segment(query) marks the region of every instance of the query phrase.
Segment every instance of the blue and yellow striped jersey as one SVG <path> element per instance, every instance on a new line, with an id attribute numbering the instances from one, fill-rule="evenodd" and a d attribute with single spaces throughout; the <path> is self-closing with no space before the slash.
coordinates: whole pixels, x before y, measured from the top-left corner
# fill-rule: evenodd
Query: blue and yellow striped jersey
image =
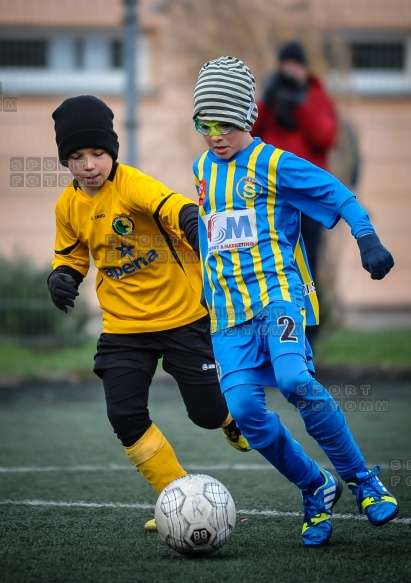
<path id="1" fill-rule="evenodd" d="M 254 138 L 252 144 L 229 160 L 222 160 L 209 151 L 198 157 L 193 166 L 200 207 L 199 238 L 204 284 L 204 292 L 210 312 L 212 332 L 233 326 L 250 319 L 271 301 L 282 300 L 292 302 L 306 309 L 307 324 L 318 324 L 319 311 L 317 298 L 300 232 L 300 211 L 304 212 L 330 229 L 339 221 L 339 209 L 353 194 L 330 174 L 306 161 Z"/>

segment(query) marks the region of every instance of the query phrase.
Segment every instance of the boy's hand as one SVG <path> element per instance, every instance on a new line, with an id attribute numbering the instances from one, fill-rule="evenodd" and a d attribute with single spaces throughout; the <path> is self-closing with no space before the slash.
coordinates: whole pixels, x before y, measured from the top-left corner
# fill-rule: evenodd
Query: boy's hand
<path id="1" fill-rule="evenodd" d="M 53 303 L 57 308 L 67 313 L 67 306 L 74 307 L 74 300 L 79 294 L 76 283 L 72 276 L 61 272 L 55 272 L 50 275 L 48 282 L 48 288 L 50 292 Z"/>
<path id="2" fill-rule="evenodd" d="M 380 280 L 386 276 L 394 265 L 394 260 L 392 254 L 384 247 L 375 233 L 372 233 L 361 236 L 357 241 L 360 250 L 362 265 L 371 275 L 371 279 Z"/>

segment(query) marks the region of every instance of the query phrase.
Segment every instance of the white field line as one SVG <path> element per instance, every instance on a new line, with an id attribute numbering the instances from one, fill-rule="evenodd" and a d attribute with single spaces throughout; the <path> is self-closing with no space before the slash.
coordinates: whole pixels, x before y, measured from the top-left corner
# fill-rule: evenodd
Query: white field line
<path id="1" fill-rule="evenodd" d="M 76 502 L 51 501 L 35 500 L 22 500 L 18 501 L 12 500 L 0 500 L 0 506 L 21 506 L 44 507 L 70 507 L 93 508 L 106 508 L 147 509 L 154 510 L 155 505 L 146 503 L 116 503 L 112 502 L 102 503 L 84 502 L 80 501 Z M 288 512 L 273 510 L 256 510 L 238 509 L 237 514 L 245 516 L 259 516 L 300 518 L 304 515 L 299 512 Z M 333 519 L 342 520 L 367 520 L 365 516 L 354 514 L 343 514 L 333 513 Z M 396 518 L 390 522 L 398 524 L 411 524 L 411 518 Z"/>
<path id="2" fill-rule="evenodd" d="M 25 466 L 19 467 L 0 467 L 0 473 L 25 473 L 58 472 L 78 472 L 111 471 L 134 470 L 133 466 L 109 464 L 107 465 L 42 466 L 36 467 Z M 36 500 L 26 500 L 20 501 L 4 500 L 0 500 L 0 505 L 14 505 L 37 506 L 81 507 L 90 508 L 120 508 L 143 509 L 154 509 L 154 505 L 150 504 L 128 503 L 97 503 L 75 502 L 52 502 Z M 209 465 L 186 465 L 187 469 L 198 471 L 235 470 L 233 471 L 259 471 L 274 470 L 269 464 L 211 464 Z M 237 513 L 243 515 L 255 515 L 281 517 L 300 517 L 303 513 L 295 512 L 282 512 L 274 510 L 256 511 L 258 510 L 238 510 Z M 332 515 L 337 519 L 345 519 L 366 520 L 365 516 L 350 514 L 337 514 Z M 411 524 L 411 518 L 404 518 L 402 519 L 394 519 L 392 522 L 404 524 Z M 388 469 L 388 465 L 380 467 Z"/>
<path id="3" fill-rule="evenodd" d="M 10 467 L 0 466 L 0 473 L 25 473 L 58 472 L 81 472 L 134 470 L 135 468 L 131 465 L 108 464 L 106 465 L 83 465 L 61 466 L 12 466 Z M 268 462 L 265 464 L 252 463 L 246 464 L 206 464 L 202 465 L 194 464 L 183 464 L 186 469 L 202 472 L 223 470 L 244 471 L 262 471 L 273 470 L 273 468 Z M 382 470 L 386 470 L 390 469 L 388 464 L 379 464 Z M 321 465 L 328 470 L 332 470 L 332 468 L 325 465 Z M 370 463 L 369 468 L 374 467 Z"/>

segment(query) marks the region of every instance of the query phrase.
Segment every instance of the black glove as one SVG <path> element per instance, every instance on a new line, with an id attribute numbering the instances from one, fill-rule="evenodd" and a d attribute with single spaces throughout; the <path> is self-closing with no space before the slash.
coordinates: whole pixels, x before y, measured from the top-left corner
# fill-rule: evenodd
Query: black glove
<path id="1" fill-rule="evenodd" d="M 386 276 L 394 265 L 394 260 L 392 254 L 384 247 L 375 233 L 368 234 L 358 238 L 357 242 L 360 250 L 362 266 L 366 270 L 371 274 L 371 279 L 380 280 Z"/>
<path id="2" fill-rule="evenodd" d="M 306 85 L 302 85 L 294 76 L 286 71 L 279 71 L 272 76 L 266 88 L 264 95 L 264 102 L 275 109 L 275 115 L 277 123 L 286 130 L 292 130 L 297 128 L 297 123 L 294 117 L 294 109 L 306 99 Z"/>
<path id="3" fill-rule="evenodd" d="M 62 272 L 55 271 L 51 273 L 48 279 L 48 288 L 50 292 L 53 304 L 59 309 L 67 313 L 67 306 L 74 307 L 74 300 L 79 294 L 75 280 L 72 276 Z"/>

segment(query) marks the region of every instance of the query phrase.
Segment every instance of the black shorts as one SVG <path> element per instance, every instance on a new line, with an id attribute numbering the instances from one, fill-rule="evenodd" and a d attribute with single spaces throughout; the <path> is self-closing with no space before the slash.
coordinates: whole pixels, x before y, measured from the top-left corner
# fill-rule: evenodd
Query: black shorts
<path id="1" fill-rule="evenodd" d="M 163 369 L 176 380 L 189 418 L 198 426 L 208 429 L 215 429 L 222 426 L 228 415 L 228 409 L 218 381 L 210 335 L 209 320 L 208 316 L 188 325 L 162 332 L 152 332 L 136 334 L 111 334 L 103 333 L 98 340 L 94 371 L 103 381 L 107 407 L 107 415 L 117 436 L 124 446 L 130 446 L 140 438 L 152 423 L 148 408 L 149 389 L 160 358 L 163 358 Z"/>
<path id="2" fill-rule="evenodd" d="M 163 358 L 163 369 L 173 377 L 177 382 L 192 383 L 203 385 L 218 381 L 210 333 L 209 317 L 207 316 L 190 324 L 165 331 L 130 334 L 114 334 L 102 333 L 97 344 L 97 354 L 95 355 L 94 372 L 99 376 L 102 369 L 125 367 L 144 371 L 153 379 L 159 358 Z"/>

